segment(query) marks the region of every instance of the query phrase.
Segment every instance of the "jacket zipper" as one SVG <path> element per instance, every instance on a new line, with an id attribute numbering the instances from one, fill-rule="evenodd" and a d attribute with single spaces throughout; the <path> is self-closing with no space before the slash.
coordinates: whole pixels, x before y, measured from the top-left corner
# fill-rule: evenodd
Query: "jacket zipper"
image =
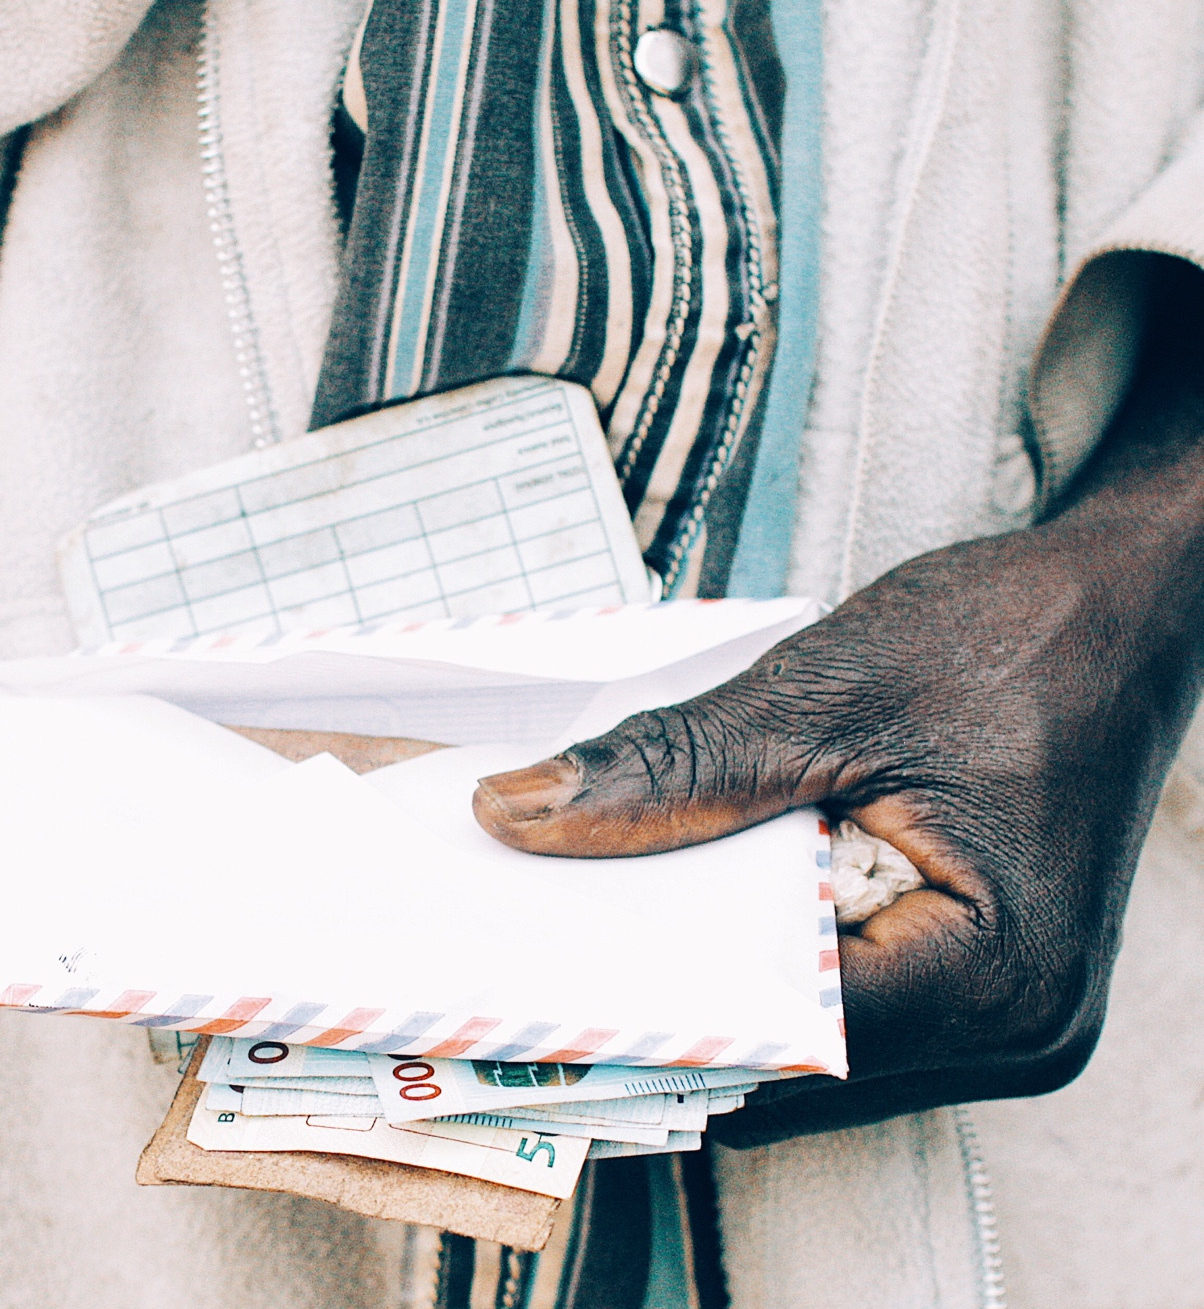
<path id="1" fill-rule="evenodd" d="M 953 1108 L 956 1134 L 963 1168 L 963 1179 L 971 1212 L 975 1243 L 979 1260 L 979 1309 L 1007 1309 L 1006 1290 L 992 1186 L 982 1154 L 978 1135 L 968 1108 L 964 1104 Z"/>
<path id="2" fill-rule="evenodd" d="M 255 449 L 279 442 L 280 426 L 271 395 L 266 368 L 255 325 L 245 266 L 234 222 L 225 165 L 219 97 L 220 50 L 216 20 L 210 0 L 205 0 L 197 74 L 198 126 L 204 196 L 209 227 L 217 257 L 221 286 Z"/>

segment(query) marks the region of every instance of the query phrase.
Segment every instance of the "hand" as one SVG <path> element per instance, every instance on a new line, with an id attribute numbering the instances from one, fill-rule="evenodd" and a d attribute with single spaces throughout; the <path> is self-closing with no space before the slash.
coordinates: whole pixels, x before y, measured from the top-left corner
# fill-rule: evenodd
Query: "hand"
<path id="1" fill-rule="evenodd" d="M 707 840 L 810 802 L 849 817 L 909 855 L 928 883 L 841 937 L 841 961 L 851 1065 L 849 1084 L 816 1077 L 765 1088 L 719 1129 L 720 1138 L 747 1143 L 870 1120 L 943 1103 L 1040 1092 L 1062 1085 L 1080 1070 L 1098 1039 L 1128 886 L 1163 778 L 1191 710 L 1199 682 L 1204 611 L 1204 463 L 1195 404 L 1168 405 L 1166 388 L 1139 389 L 1072 504 L 1041 527 L 957 545 L 909 561 L 770 653 L 736 679 L 685 704 L 640 715 L 548 762 L 484 781 L 474 802 L 479 821 L 498 838 L 528 851 L 586 856 L 644 853 Z"/>

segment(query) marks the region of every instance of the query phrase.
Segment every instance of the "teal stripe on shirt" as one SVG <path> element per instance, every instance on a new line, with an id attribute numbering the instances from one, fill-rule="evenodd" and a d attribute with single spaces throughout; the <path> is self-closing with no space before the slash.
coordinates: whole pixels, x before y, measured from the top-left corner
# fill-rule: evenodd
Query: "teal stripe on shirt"
<path id="1" fill-rule="evenodd" d="M 533 198 L 529 257 L 514 337 L 511 365 L 516 371 L 522 369 L 524 362 L 537 354 L 541 346 L 548 299 L 553 292 L 555 265 L 552 236 L 547 208 L 548 199 L 553 193 L 549 188 L 542 149 L 534 151 L 532 185 Z M 541 85 L 546 86 L 550 79 L 551 50 L 558 0 L 547 0 L 542 36 L 540 63 Z M 537 95 L 531 108 L 535 118 L 534 137 L 539 140 L 539 120 L 543 104 L 542 98 Z"/>
<path id="2" fill-rule="evenodd" d="M 439 271 L 439 252 L 444 232 L 445 207 L 440 202 L 456 161 L 460 125 L 458 115 L 452 115 L 457 94 L 466 77 L 477 8 L 475 0 L 444 0 L 442 11 L 443 33 L 424 124 L 428 134 L 418 172 L 421 187 L 409 240 L 408 261 L 399 291 L 390 392 L 391 396 L 408 396 L 418 390 L 422 370 L 426 317 Z"/>
<path id="3" fill-rule="evenodd" d="M 782 181 L 780 211 L 780 286 L 778 343 L 766 401 L 760 441 L 726 591 L 729 596 L 765 598 L 781 595 L 786 587 L 798 494 L 798 461 L 813 376 L 819 290 L 819 240 L 822 194 L 821 156 L 822 94 L 822 8 L 820 0 L 771 0 L 771 12 L 776 44 L 787 80 L 782 137 Z"/>

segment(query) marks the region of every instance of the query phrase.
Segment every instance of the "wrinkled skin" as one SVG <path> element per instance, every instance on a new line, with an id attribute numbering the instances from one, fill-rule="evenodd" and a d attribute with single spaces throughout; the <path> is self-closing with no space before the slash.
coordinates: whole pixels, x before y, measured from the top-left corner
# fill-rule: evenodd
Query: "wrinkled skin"
<path id="1" fill-rule="evenodd" d="M 630 718 L 609 733 L 529 770 L 485 780 L 474 801 L 479 821 L 502 841 L 539 853 L 598 855 L 650 852 L 705 840 L 810 802 L 847 816 L 908 854 L 928 883 L 840 939 L 852 1079 L 809 1078 L 764 1089 L 717 1129 L 720 1138 L 744 1144 L 867 1121 L 938 1104 L 1041 1092 L 1061 1086 L 1081 1069 L 1099 1036 L 1129 883 L 1167 769 L 1191 712 L 1200 682 L 1204 592 L 1204 407 L 1197 392 L 1200 286 L 1176 265 L 1156 306 L 1165 329 L 1154 334 L 1131 396 L 1074 492 L 1043 524 L 1005 536 L 957 544 L 907 562 L 847 601 L 827 618 L 782 643 L 736 679 L 685 704 Z"/>

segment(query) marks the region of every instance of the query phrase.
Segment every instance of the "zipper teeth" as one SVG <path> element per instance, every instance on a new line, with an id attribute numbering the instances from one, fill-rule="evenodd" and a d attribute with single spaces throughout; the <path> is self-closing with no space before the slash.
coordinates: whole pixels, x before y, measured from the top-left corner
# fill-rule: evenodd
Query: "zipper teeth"
<path id="1" fill-rule="evenodd" d="M 280 441 L 280 428 L 271 398 L 263 355 L 254 323 L 246 271 L 237 239 L 225 166 L 218 92 L 219 51 L 216 24 L 211 3 L 205 3 L 197 80 L 198 125 L 203 191 L 209 227 L 217 257 L 221 285 L 254 446 L 258 449 Z"/>
<path id="2" fill-rule="evenodd" d="M 953 1107 L 955 1127 L 963 1166 L 964 1180 L 972 1211 L 976 1245 L 980 1267 L 980 1309 L 1007 1309 L 1006 1289 L 992 1186 L 981 1151 L 978 1135 L 968 1108 L 964 1104 Z"/>

